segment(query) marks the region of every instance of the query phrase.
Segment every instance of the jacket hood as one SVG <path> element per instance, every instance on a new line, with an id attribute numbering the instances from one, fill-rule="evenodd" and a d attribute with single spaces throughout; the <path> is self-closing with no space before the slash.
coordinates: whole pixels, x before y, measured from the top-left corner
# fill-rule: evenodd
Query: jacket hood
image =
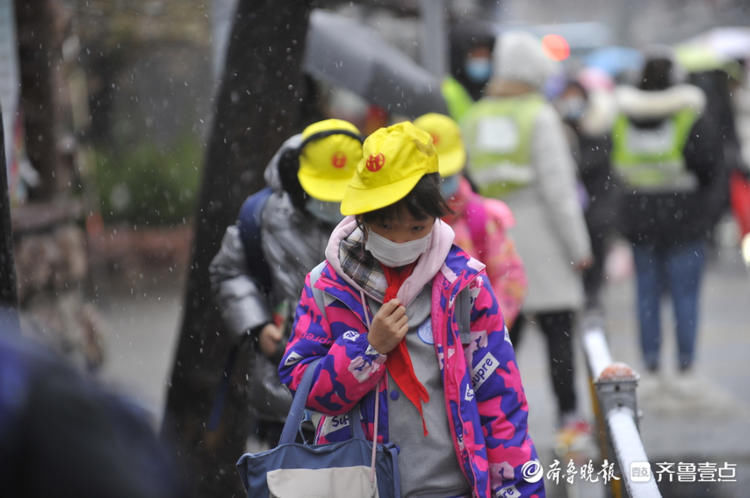
<path id="1" fill-rule="evenodd" d="M 404 282 L 399 289 L 397 297 L 406 307 L 415 299 L 427 283 L 429 283 L 440 270 L 451 249 L 454 238 L 454 233 L 451 227 L 440 219 L 436 219 L 432 232 L 431 243 L 427 250 L 419 259 L 411 275 Z M 355 217 L 348 216 L 339 223 L 332 233 L 325 251 L 326 259 L 340 277 L 359 291 L 367 293 L 362 287 L 343 271 L 339 255 L 340 243 L 358 228 Z"/>
<path id="2" fill-rule="evenodd" d="M 679 84 L 660 91 L 646 91 L 630 86 L 619 87 L 614 91 L 618 110 L 634 120 L 654 120 L 666 118 L 681 110 L 689 109 L 699 114 L 705 109 L 706 98 L 702 90 L 693 85 L 685 84 Z"/>
<path id="3" fill-rule="evenodd" d="M 275 192 L 283 192 L 283 189 L 278 168 L 279 159 L 284 152 L 289 149 L 298 147 L 302 142 L 302 134 L 296 134 L 284 141 L 269 162 L 264 172 L 264 178 L 267 185 Z"/>
<path id="4" fill-rule="evenodd" d="M 559 63 L 550 58 L 545 52 L 539 39 L 529 33 L 521 31 L 509 31 L 498 37 L 493 51 L 494 63 L 493 79 L 508 80 L 525 83 L 540 91 L 548 78 L 559 70 Z"/>
<path id="5" fill-rule="evenodd" d="M 588 103 L 585 111 L 579 122 L 580 131 L 589 136 L 600 136 L 606 134 L 611 131 L 617 112 L 617 107 L 615 99 L 611 93 L 597 90 L 589 93 Z"/>

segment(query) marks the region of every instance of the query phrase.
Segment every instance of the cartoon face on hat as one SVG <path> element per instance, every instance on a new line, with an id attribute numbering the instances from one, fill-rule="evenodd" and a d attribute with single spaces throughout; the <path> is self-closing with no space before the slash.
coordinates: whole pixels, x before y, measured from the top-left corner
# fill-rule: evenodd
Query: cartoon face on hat
<path id="1" fill-rule="evenodd" d="M 353 175 L 362 155 L 362 144 L 354 135 L 359 135 L 359 130 L 352 124 L 346 121 L 337 119 L 327 119 L 308 126 L 302 133 L 303 145 L 299 154 L 299 169 L 297 175 L 300 183 L 304 190 L 312 197 L 320 201 L 335 202 L 341 201 L 347 186 Z"/>
<path id="2" fill-rule="evenodd" d="M 452 119 L 446 115 L 435 113 L 428 113 L 418 118 L 414 121 L 414 125 L 428 132 L 432 137 L 433 141 L 439 160 L 439 171 L 441 176 L 445 178 L 454 175 L 462 170 L 466 162 L 466 150 L 463 142 L 458 124 Z"/>
<path id="3" fill-rule="evenodd" d="M 363 144 L 362 157 L 357 166 L 356 172 L 346 190 L 341 205 L 341 212 L 345 215 L 354 215 L 376 210 L 398 202 L 408 194 L 425 174 L 438 173 L 438 159 L 431 135 L 410 122 L 402 122 L 386 128 L 380 128 L 368 137 Z"/>

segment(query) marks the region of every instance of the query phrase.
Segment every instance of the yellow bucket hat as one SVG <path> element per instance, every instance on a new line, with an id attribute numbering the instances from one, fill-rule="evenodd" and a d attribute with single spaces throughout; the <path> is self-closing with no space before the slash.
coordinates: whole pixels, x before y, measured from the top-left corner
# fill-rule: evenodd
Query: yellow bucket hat
<path id="1" fill-rule="evenodd" d="M 428 132 L 432 137 L 433 143 L 437 152 L 439 160 L 439 172 L 442 177 L 448 177 L 458 173 L 464 168 L 466 161 L 466 150 L 463 142 L 458 124 L 452 119 L 446 115 L 435 113 L 428 113 L 416 119 L 414 123 L 416 126 Z"/>
<path id="2" fill-rule="evenodd" d="M 430 135 L 410 122 L 402 122 L 386 128 L 379 128 L 364 141 L 362 158 L 357 166 L 356 172 L 346 190 L 341 205 L 341 213 L 345 215 L 355 215 L 376 210 L 393 204 L 405 197 L 425 174 L 438 173 L 438 159 Z"/>
<path id="3" fill-rule="evenodd" d="M 356 167 L 362 156 L 362 145 L 359 130 L 352 124 L 346 121 L 337 119 L 327 119 L 310 125 L 303 130 L 302 135 L 303 141 L 299 148 L 299 167 L 297 175 L 300 183 L 304 190 L 312 197 L 322 201 L 337 202 L 342 200 L 345 190 L 355 171 Z"/>

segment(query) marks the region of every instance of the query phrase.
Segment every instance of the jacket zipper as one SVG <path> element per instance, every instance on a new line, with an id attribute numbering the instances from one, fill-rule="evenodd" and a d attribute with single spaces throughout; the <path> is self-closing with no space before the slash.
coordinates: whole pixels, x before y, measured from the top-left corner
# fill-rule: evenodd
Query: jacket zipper
<path id="1" fill-rule="evenodd" d="M 465 436 L 464 423 L 461 412 L 461 408 L 462 400 L 460 390 L 460 381 L 457 387 L 458 397 L 458 407 L 457 414 L 458 422 L 461 428 L 462 439 L 464 442 L 462 451 L 458 446 L 458 440 L 456 431 L 455 422 L 451 425 L 454 449 L 462 455 L 468 465 L 469 471 L 473 480 L 472 487 L 472 494 L 478 498 L 481 496 L 478 492 L 478 480 L 472 464 L 470 455 L 465 442 Z M 446 340 L 443 346 L 444 363 L 443 368 L 445 372 L 445 363 L 447 355 L 447 334 Z M 450 418 L 450 403 L 447 397 L 443 396 L 446 407 L 446 413 Z M 447 328 L 449 321 L 447 318 L 447 309 L 445 315 L 446 316 L 445 327 Z M 455 314 L 455 301 L 454 299 L 453 313 Z M 459 289 L 459 293 L 464 289 Z M 470 364 L 466 367 L 470 369 Z M 458 339 L 460 345 L 460 337 Z M 445 383 L 445 376 L 443 382 Z M 461 345 L 462 353 L 463 349 Z"/>

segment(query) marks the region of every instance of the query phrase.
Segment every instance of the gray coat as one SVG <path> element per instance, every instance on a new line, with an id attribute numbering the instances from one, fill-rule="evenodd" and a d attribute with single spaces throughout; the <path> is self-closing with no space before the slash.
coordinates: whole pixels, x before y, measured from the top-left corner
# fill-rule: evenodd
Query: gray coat
<path id="1" fill-rule="evenodd" d="M 238 334 L 272 321 L 272 313 L 285 303 L 291 305 L 290 313 L 294 312 L 294 306 L 299 299 L 307 273 L 325 257 L 324 252 L 332 227 L 318 220 L 310 214 L 294 207 L 288 195 L 282 188 L 278 170 L 278 160 L 283 150 L 300 144 L 301 136 L 295 135 L 286 141 L 273 157 L 265 171 L 265 181 L 273 190 L 262 212 L 261 221 L 261 239 L 263 252 L 270 269 L 272 284 L 269 297 L 264 294 L 248 272 L 244 251 L 237 225 L 227 227 L 220 250 L 214 258 L 209 269 L 213 293 L 225 323 L 233 333 Z"/>
<path id="2" fill-rule="evenodd" d="M 581 307 L 584 301 L 581 273 L 575 269 L 574 264 L 591 257 L 590 242 L 576 188 L 576 170 L 560 119 L 550 104 L 545 104 L 537 116 L 533 131 L 531 161 L 535 179 L 531 186 L 520 190 L 503 199 L 511 209 L 516 219 L 516 224 L 509 232 L 516 244 L 517 251 L 523 261 L 528 281 L 528 290 L 522 311 L 532 312 L 574 309 Z"/>

